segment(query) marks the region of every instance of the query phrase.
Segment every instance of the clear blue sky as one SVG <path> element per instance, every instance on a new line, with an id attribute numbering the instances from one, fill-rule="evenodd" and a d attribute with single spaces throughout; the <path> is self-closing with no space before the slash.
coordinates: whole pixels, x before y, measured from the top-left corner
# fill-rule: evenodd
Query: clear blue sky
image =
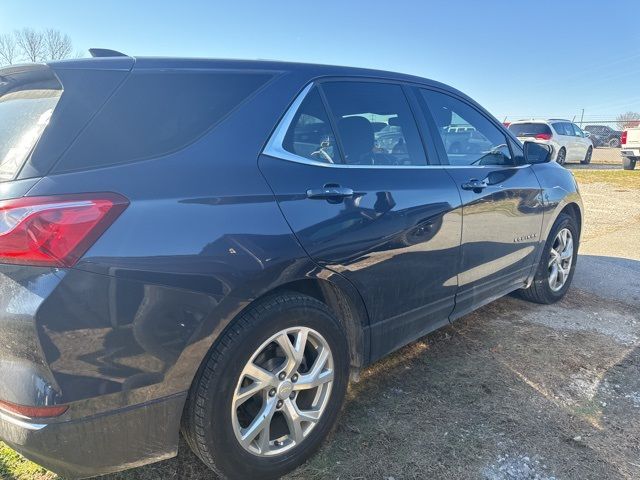
<path id="1" fill-rule="evenodd" d="M 405 72 L 439 80 L 457 87 L 477 100 L 498 117 L 549 116 L 574 117 L 584 107 L 586 117 L 611 117 L 628 110 L 640 111 L 640 0 L 579 1 L 575 0 L 520 0 L 514 1 L 466 0 L 440 1 L 362 0 L 281 1 L 149 0 L 0 0 L 0 34 L 24 27 L 58 29 L 71 35 L 76 51 L 96 47 L 113 48 L 132 55 L 153 55 L 277 59 L 369 67 Z"/>

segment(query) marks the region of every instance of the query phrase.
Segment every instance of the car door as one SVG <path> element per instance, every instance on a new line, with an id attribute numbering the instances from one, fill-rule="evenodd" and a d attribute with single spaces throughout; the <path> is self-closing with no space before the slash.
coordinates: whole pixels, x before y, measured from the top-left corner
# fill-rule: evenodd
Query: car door
<path id="1" fill-rule="evenodd" d="M 459 190 L 463 206 L 463 225 L 461 253 L 458 278 L 459 286 L 453 318 L 457 318 L 473 309 L 525 284 L 534 264 L 542 225 L 543 208 L 541 187 L 531 167 L 523 164 L 522 151 L 499 124 L 469 102 L 452 94 L 434 89 L 420 89 L 416 92 L 422 104 L 437 143 L 442 162 L 447 164 L 446 170 L 454 180 Z M 464 137 L 449 133 L 454 126 L 468 126 L 474 134 Z"/>
<path id="2" fill-rule="evenodd" d="M 259 160 L 260 168 L 273 190 L 284 215 L 301 244 L 320 266 L 343 275 L 355 285 L 364 299 L 370 318 L 372 358 L 376 358 L 445 323 L 454 306 L 461 233 L 460 197 L 452 178 L 442 169 L 429 167 L 423 143 L 404 86 L 394 83 L 345 79 L 322 81 L 308 87 L 295 101 L 275 131 Z M 432 145 L 425 145 L 430 159 L 436 159 L 437 155 Z"/>
<path id="3" fill-rule="evenodd" d="M 572 127 L 574 134 L 574 139 L 576 147 L 576 152 L 577 156 L 576 160 L 581 161 L 586 157 L 587 151 L 591 144 L 590 139 L 586 138 L 585 134 L 577 125 L 573 123 L 569 125 Z"/>
<path id="4" fill-rule="evenodd" d="M 562 144 L 565 145 L 566 151 L 566 160 L 571 162 L 576 161 L 581 159 L 581 153 L 582 147 L 575 134 L 572 124 L 568 122 L 561 122 L 557 124 L 560 131 L 562 131 Z"/>

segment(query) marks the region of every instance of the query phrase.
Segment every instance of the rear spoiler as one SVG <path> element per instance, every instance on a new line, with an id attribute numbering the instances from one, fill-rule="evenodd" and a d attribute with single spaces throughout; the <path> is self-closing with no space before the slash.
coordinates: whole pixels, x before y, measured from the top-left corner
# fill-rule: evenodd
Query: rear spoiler
<path id="1" fill-rule="evenodd" d="M 99 48 L 90 48 L 89 51 L 92 57 L 96 58 L 111 57 L 128 57 L 128 55 L 115 50 Z"/>

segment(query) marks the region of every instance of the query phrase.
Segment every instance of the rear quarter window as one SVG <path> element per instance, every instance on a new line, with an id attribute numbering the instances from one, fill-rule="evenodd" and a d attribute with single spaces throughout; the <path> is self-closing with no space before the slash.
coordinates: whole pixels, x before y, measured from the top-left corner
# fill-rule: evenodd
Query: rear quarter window
<path id="1" fill-rule="evenodd" d="M 192 143 L 222 120 L 235 108 L 274 76 L 269 73 L 234 72 L 191 72 L 187 71 L 159 72 L 134 71 L 54 168 L 55 173 L 143 160 L 168 154 L 181 149 Z"/>

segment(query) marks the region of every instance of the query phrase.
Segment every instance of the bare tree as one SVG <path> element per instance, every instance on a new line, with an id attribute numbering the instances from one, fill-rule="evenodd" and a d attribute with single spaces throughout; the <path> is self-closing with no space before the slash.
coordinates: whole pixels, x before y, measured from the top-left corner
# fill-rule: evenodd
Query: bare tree
<path id="1" fill-rule="evenodd" d="M 640 113 L 629 111 L 627 112 L 619 115 L 616 119 L 618 127 L 621 131 L 627 128 L 632 128 L 640 125 Z"/>
<path id="2" fill-rule="evenodd" d="M 71 56 L 73 49 L 71 40 L 69 36 L 60 32 L 59 30 L 53 29 L 49 29 L 44 32 L 44 39 L 46 56 L 48 60 L 58 60 L 68 58 Z"/>
<path id="3" fill-rule="evenodd" d="M 28 28 L 24 28 L 15 32 L 16 41 L 21 53 L 25 58 L 27 60 L 34 63 L 44 60 L 46 53 L 45 35 L 41 32 Z"/>
<path id="4" fill-rule="evenodd" d="M 0 37 L 0 65 L 12 65 L 18 58 L 18 47 L 15 36 L 11 34 L 2 34 Z"/>

